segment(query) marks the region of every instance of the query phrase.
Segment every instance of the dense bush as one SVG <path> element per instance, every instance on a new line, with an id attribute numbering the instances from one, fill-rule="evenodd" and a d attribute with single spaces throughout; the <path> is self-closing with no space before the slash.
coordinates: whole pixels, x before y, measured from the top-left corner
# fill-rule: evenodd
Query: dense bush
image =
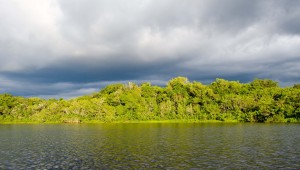
<path id="1" fill-rule="evenodd" d="M 278 83 L 271 80 L 263 80 L 257 79 L 250 83 L 244 84 L 234 81 L 230 81 L 219 79 L 209 85 L 204 85 L 198 82 L 189 82 L 187 78 L 183 77 L 178 77 L 169 81 L 165 87 L 151 86 L 151 83 L 144 83 L 139 86 L 133 83 L 123 84 L 116 84 L 110 85 L 100 91 L 100 92 L 70 100 L 56 99 L 45 100 L 37 98 L 29 98 L 17 97 L 7 94 L 0 95 L 0 122 L 65 122 L 98 121 L 108 122 L 117 121 L 140 120 L 210 120 L 252 122 L 299 122 L 300 118 L 300 92 L 299 83 L 291 87 L 282 88 L 278 86 Z"/>

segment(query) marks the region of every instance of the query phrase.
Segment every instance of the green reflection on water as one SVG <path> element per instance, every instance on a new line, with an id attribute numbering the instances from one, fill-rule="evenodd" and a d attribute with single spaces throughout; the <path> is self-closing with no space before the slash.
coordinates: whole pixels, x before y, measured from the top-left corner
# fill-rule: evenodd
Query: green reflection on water
<path id="1" fill-rule="evenodd" d="M 0 152 L 1 156 L 0 163 L 0 169 L 17 168 L 44 168 L 48 169 L 55 168 L 80 168 L 137 169 L 169 168 L 174 169 L 205 168 L 284 168 L 291 167 L 289 168 L 300 169 L 299 161 L 299 132 L 300 128 L 298 124 L 229 124 L 216 123 L 212 124 L 200 123 L 127 123 L 125 124 L 75 124 L 71 125 L 67 124 L 45 125 L 0 125 Z"/>

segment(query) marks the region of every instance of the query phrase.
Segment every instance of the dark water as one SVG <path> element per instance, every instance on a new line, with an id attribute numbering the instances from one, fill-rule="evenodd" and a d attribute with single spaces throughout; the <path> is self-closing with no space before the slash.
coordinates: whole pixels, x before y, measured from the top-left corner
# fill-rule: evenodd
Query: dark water
<path id="1" fill-rule="evenodd" d="M 300 169 L 300 124 L 220 124 L 216 123 L 210 124 L 189 124 L 181 123 L 163 124 L 155 123 L 153 124 L 85 124 L 25 125 L 0 125 L 0 169 L 120 169 L 246 169 Z"/>

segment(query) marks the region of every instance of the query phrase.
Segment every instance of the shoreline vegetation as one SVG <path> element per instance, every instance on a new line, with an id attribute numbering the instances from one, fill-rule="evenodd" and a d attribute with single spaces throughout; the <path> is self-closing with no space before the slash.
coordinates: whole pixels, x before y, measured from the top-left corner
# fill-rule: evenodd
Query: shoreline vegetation
<path id="1" fill-rule="evenodd" d="M 0 122 L 0 124 L 107 124 L 107 123 L 111 124 L 128 123 L 132 124 L 137 123 L 242 123 L 236 120 L 229 120 L 225 121 L 215 120 L 194 120 L 188 119 L 190 120 L 130 120 L 116 121 L 106 122 L 108 121 L 92 120 L 74 121 L 50 121 L 43 122 L 33 121 L 16 121 L 4 122 Z M 293 122 L 296 123 L 300 123 L 298 122 Z"/>
<path id="2" fill-rule="evenodd" d="M 107 86 L 100 91 L 95 93 L 68 100 L 60 99 L 53 99 L 27 98 L 5 94 L 0 94 L 0 124 L 49 123 L 157 123 L 172 123 L 189 122 L 193 123 L 222 122 L 300 122 L 300 84 L 296 84 L 292 87 L 279 87 L 277 82 L 266 79 L 256 79 L 249 83 L 240 83 L 237 81 L 229 81 L 222 79 L 217 79 L 209 85 L 205 85 L 199 82 L 189 82 L 187 78 L 183 77 L 177 77 L 170 80 L 165 87 L 153 86 L 148 82 L 138 85 L 130 82 L 127 84 L 112 84 Z"/>

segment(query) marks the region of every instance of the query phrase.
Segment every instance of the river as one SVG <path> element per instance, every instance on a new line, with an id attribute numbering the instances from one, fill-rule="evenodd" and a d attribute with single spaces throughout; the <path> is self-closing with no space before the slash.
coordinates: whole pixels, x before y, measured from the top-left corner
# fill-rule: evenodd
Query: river
<path id="1" fill-rule="evenodd" d="M 6 125 L 0 125 L 0 169 L 300 169 L 300 124 L 227 123 L 117 123 L 115 124 L 48 124 L 28 125 L 24 124 Z"/>

